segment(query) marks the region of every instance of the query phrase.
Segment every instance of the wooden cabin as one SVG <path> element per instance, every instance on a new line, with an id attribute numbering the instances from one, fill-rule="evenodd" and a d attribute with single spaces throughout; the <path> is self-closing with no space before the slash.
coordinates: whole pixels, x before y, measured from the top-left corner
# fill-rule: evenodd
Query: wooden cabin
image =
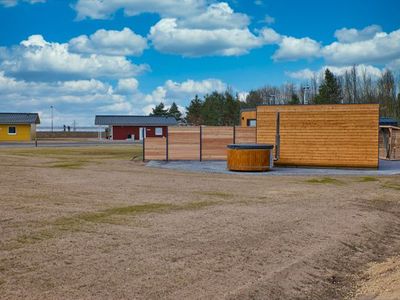
<path id="1" fill-rule="evenodd" d="M 30 141 L 36 138 L 36 125 L 40 123 L 39 115 L 36 113 L 0 113 L 0 141 L 7 141 L 11 142 L 18 141 Z"/>
<path id="2" fill-rule="evenodd" d="M 295 166 L 336 167 L 367 168 L 377 168 L 379 163 L 378 152 L 379 110 L 379 104 L 340 104 L 336 105 L 290 105 L 258 106 L 256 111 L 257 123 L 257 143 L 275 144 L 276 165 Z"/>

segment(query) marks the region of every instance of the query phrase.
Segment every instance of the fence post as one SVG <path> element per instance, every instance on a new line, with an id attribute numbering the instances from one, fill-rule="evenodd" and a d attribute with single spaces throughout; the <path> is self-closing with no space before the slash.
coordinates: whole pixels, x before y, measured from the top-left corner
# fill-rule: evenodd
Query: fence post
<path id="1" fill-rule="evenodd" d="M 237 126 L 233 125 L 233 144 L 236 144 L 236 127 Z"/>
<path id="2" fill-rule="evenodd" d="M 167 127 L 166 130 L 167 131 L 166 134 L 167 132 L 166 137 L 166 160 L 168 163 L 169 159 L 169 127 Z"/>
<path id="3" fill-rule="evenodd" d="M 199 153 L 199 158 L 201 163 L 202 159 L 202 125 L 200 125 L 200 138 L 199 151 L 200 151 Z"/>
<path id="4" fill-rule="evenodd" d="M 143 159 L 143 163 L 145 160 L 145 139 L 146 139 L 144 135 L 145 131 L 144 133 L 144 128 L 142 128 L 142 135 L 143 139 L 142 143 L 143 149 L 142 151 L 143 155 L 142 153 Z"/>

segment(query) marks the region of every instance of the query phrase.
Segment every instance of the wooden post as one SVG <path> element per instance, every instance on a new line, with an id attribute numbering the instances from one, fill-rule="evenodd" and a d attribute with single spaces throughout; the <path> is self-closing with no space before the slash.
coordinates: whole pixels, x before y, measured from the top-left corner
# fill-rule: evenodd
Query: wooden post
<path id="1" fill-rule="evenodd" d="M 276 115 L 276 132 L 275 149 L 275 159 L 278 160 L 279 160 L 280 156 L 280 112 L 277 112 Z"/>
<path id="2" fill-rule="evenodd" d="M 199 159 L 201 163 L 202 160 L 202 125 L 200 125 L 200 136 L 199 151 Z"/>
<path id="3" fill-rule="evenodd" d="M 166 142 L 166 160 L 168 163 L 169 159 L 169 129 L 168 131 L 169 127 L 167 127 Z"/>
<path id="4" fill-rule="evenodd" d="M 143 151 L 143 163 L 145 160 L 145 141 L 144 132 L 144 128 L 142 128 L 142 135 L 143 139 L 142 143 L 143 147 L 142 153 Z"/>
<path id="5" fill-rule="evenodd" d="M 237 126 L 233 125 L 233 144 L 236 144 L 236 127 Z"/>

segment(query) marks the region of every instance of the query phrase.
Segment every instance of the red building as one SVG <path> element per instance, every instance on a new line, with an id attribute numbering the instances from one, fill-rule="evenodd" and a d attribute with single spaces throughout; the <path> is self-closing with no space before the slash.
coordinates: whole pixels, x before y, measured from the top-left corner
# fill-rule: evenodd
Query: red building
<path id="1" fill-rule="evenodd" d="M 108 115 L 97 115 L 95 119 L 95 125 L 100 126 L 106 126 L 107 138 L 114 140 L 129 140 L 127 139 L 141 140 L 145 137 L 165 137 L 167 134 L 167 127 L 177 125 L 176 119 L 172 117 L 144 116 L 130 116 Z"/>

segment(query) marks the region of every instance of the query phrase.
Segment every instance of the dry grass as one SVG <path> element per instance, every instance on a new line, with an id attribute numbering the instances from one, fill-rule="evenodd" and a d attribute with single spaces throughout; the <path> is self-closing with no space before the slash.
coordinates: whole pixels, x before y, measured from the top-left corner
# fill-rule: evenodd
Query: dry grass
<path id="1" fill-rule="evenodd" d="M 46 167 L 68 169 L 79 169 L 90 163 L 98 163 L 105 160 L 142 160 L 142 147 L 139 145 L 117 145 L 114 146 L 77 147 L 41 148 L 10 148 L 0 149 L 0 156 L 8 156 L 31 157 L 42 158 L 51 160 Z"/>

